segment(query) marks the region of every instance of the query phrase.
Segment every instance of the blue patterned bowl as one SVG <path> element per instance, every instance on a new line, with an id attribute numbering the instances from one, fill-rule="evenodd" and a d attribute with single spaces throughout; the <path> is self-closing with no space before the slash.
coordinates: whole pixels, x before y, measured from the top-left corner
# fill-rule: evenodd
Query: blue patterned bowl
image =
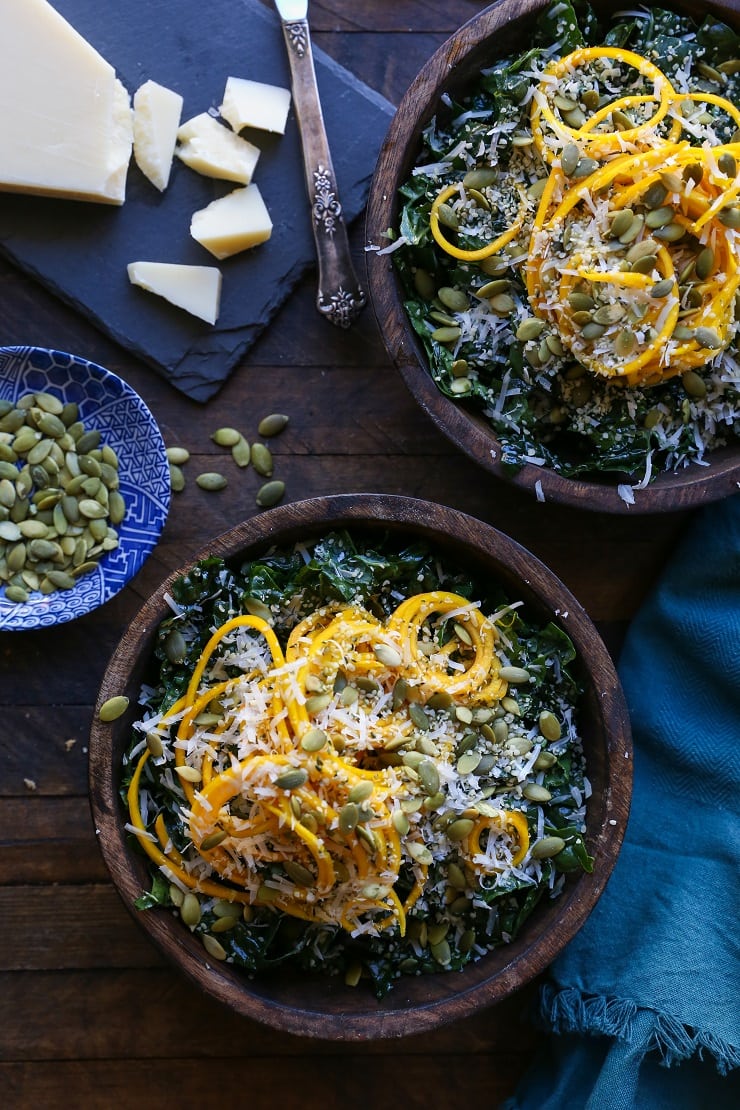
<path id="1" fill-rule="evenodd" d="M 66 622 L 88 613 L 114 596 L 137 573 L 157 542 L 167 517 L 170 497 L 169 469 L 163 440 L 155 420 L 140 397 L 117 375 L 79 356 L 39 347 L 0 347 L 0 399 L 14 402 L 27 393 L 46 391 L 79 406 L 79 418 L 87 428 L 100 430 L 103 443 L 109 444 L 118 455 L 120 488 L 126 504 L 126 514 L 117 528 L 120 546 L 102 556 L 97 568 L 82 576 L 72 589 L 46 594 L 32 591 L 27 602 L 8 602 L 0 590 L 0 630 L 28 630 Z"/>

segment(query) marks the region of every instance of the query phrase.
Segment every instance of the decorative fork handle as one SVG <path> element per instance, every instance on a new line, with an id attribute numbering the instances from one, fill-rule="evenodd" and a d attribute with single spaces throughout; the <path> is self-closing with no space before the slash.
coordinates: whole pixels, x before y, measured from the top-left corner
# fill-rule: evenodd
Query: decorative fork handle
<path id="1" fill-rule="evenodd" d="M 292 76 L 293 99 L 301 137 L 307 188 L 312 207 L 312 227 L 317 251 L 318 277 L 317 308 L 331 323 L 343 328 L 349 327 L 366 303 L 365 293 L 360 286 L 352 264 L 348 240 L 325 128 L 316 80 L 308 20 L 283 21 L 283 28 Z"/>

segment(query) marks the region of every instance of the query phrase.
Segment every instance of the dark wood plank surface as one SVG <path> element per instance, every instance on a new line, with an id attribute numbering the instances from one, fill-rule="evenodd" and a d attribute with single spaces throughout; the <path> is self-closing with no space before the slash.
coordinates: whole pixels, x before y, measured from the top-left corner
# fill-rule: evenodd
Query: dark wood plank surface
<path id="1" fill-rule="evenodd" d="M 219 395 L 205 406 L 190 402 L 26 277 L 0 261 L 0 325 L 3 344 L 34 343 L 74 351 L 110 367 L 128 380 L 151 408 L 169 445 L 182 444 L 192 452 L 185 491 L 175 496 L 161 542 L 133 583 L 102 609 L 70 625 L 37 632 L 0 634 L 0 1089 L 5 1107 L 211 1107 L 239 1099 L 258 1109 L 278 1104 L 286 1110 L 387 1105 L 441 1107 L 458 1102 L 495 1104 L 512 1091 L 539 1040 L 525 1016 L 533 988 L 477 1016 L 420 1038 L 354 1045 L 279 1035 L 230 1014 L 165 965 L 124 909 L 110 884 L 99 853 L 88 806 L 86 748 L 93 703 L 107 661 L 127 622 L 155 586 L 207 539 L 257 512 L 255 473 L 233 471 L 227 492 L 209 495 L 195 486 L 195 473 L 227 465 L 209 434 L 223 424 L 237 424 L 249 437 L 263 414 L 277 410 L 290 414 L 290 427 L 275 443 L 275 475 L 285 480 L 288 500 L 335 492 L 388 492 L 428 498 L 460 508 L 504 530 L 544 560 L 580 599 L 616 656 L 624 629 L 690 518 L 688 513 L 642 517 L 594 515 L 538 503 L 484 475 L 447 443 L 417 408 L 387 358 L 371 308 L 347 333 L 333 329 L 314 310 L 315 278 L 305 280 Z M 317 44 L 396 104 L 422 63 L 451 32 L 480 9 L 473 0 L 313 0 L 310 12 Z M 350 233 L 355 264 L 364 271 L 364 233 L 360 222 Z"/>

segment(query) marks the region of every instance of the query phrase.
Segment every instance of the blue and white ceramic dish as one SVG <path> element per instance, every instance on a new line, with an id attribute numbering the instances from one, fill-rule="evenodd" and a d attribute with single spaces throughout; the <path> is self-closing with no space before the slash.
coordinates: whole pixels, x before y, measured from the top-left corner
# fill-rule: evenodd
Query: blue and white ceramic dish
<path id="1" fill-rule="evenodd" d="M 138 571 L 158 541 L 168 513 L 170 497 L 169 469 L 162 435 L 152 415 L 137 393 L 117 375 L 82 357 L 50 349 L 25 347 L 0 347 L 0 400 L 15 401 L 27 393 L 44 391 L 57 395 L 63 402 L 75 402 L 79 407 L 79 417 L 86 427 L 100 430 L 103 442 L 110 445 L 118 456 L 120 489 L 126 504 L 125 516 L 117 528 L 120 546 L 102 556 L 97 568 L 82 576 L 74 587 L 49 594 L 32 591 L 27 602 L 10 602 L 0 595 L 0 630 L 27 630 L 59 624 L 87 614 L 114 596 Z"/>

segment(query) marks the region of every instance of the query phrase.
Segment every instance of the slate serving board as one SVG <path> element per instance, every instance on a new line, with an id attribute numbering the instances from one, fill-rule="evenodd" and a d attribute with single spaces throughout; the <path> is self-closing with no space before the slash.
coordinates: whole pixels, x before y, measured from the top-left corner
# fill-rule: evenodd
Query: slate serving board
<path id="1" fill-rule="evenodd" d="M 295 113 L 292 108 L 284 137 L 250 130 L 242 133 L 262 150 L 253 179 L 264 196 L 274 224 L 270 242 L 220 263 L 190 237 L 190 214 L 237 185 L 205 178 L 175 159 L 168 189 L 161 195 L 130 161 L 126 203 L 121 207 L 0 193 L 0 251 L 196 401 L 205 401 L 215 394 L 305 271 L 316 262 Z M 220 105 L 227 76 L 235 75 L 290 88 L 289 67 L 279 18 L 256 0 L 135 0 L 54 0 L 54 7 L 108 60 L 131 95 L 150 78 L 184 95 L 183 120 Z M 346 223 L 358 215 L 364 206 L 376 158 L 395 108 L 318 49 L 314 51 L 317 77 Z M 128 283 L 126 263 L 137 259 L 220 266 L 224 277 L 220 316 L 214 328 Z"/>

